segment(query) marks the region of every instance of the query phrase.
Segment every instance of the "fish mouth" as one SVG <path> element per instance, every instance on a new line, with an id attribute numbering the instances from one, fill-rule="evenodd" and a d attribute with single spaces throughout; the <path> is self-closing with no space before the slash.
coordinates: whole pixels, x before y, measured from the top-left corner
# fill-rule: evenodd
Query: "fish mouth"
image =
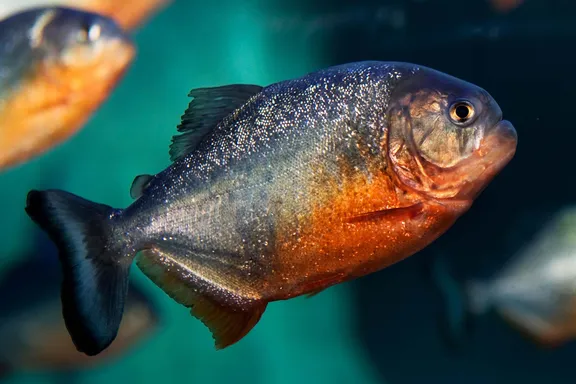
<path id="1" fill-rule="evenodd" d="M 92 46 L 88 46 L 76 45 L 68 49 L 62 58 L 62 63 L 69 71 L 91 69 L 103 73 L 108 73 L 123 69 L 129 65 L 135 56 L 136 50 L 133 44 L 128 40 L 120 38 L 112 38 L 96 43 Z"/>
<path id="2" fill-rule="evenodd" d="M 494 123 L 484 125 L 484 133 L 476 149 L 466 158 L 449 168 L 442 168 L 425 160 L 417 154 L 412 154 L 416 164 L 406 168 L 418 174 L 420 179 L 416 183 L 401 172 L 407 173 L 402 167 L 395 168 L 394 176 L 403 187 L 423 196 L 426 200 L 435 202 L 458 212 L 462 212 L 468 209 L 483 190 L 487 187 L 490 182 L 511 160 L 515 155 L 517 144 L 517 134 L 515 128 L 509 121 L 501 119 L 501 113 L 494 116 Z"/>
<path id="3" fill-rule="evenodd" d="M 108 69 L 110 73 L 114 73 L 123 74 L 133 60 L 136 54 L 136 50 L 133 44 L 129 41 L 121 39 L 117 39 L 108 42 L 103 50 L 101 57 L 101 66 L 108 65 Z M 109 59 L 114 56 L 113 60 Z"/>
<path id="4" fill-rule="evenodd" d="M 486 187 L 489 183 L 511 160 L 515 154 L 517 146 L 517 133 L 513 125 L 508 120 L 501 120 L 487 131 L 478 148 L 471 157 L 465 160 L 465 164 L 458 165 L 467 175 L 465 183 L 457 194 L 451 199 L 462 200 L 474 200 Z"/>
<path id="5" fill-rule="evenodd" d="M 50 67 L 50 71 L 66 85 L 68 95 L 67 99 L 71 103 L 82 100 L 100 102 L 113 89 L 132 63 L 136 53 L 136 49 L 130 42 L 120 38 L 114 38 L 97 43 L 99 46 L 89 47 L 76 46 L 70 48 L 62 58 Z M 90 88 L 90 92 L 85 91 Z"/>

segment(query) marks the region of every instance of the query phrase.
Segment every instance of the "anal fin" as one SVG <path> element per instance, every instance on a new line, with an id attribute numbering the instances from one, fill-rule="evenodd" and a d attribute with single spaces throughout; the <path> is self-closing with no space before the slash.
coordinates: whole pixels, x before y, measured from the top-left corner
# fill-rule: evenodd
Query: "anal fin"
<path id="1" fill-rule="evenodd" d="M 325 277 L 319 280 L 312 283 L 308 288 L 308 292 L 305 297 L 309 298 L 313 297 L 334 285 L 340 283 L 343 279 L 346 276 L 340 273 L 338 273 L 333 275 Z"/>
<path id="2" fill-rule="evenodd" d="M 207 294 L 204 290 L 194 286 L 194 282 L 183 279 L 177 268 L 171 266 L 169 262 L 178 259 L 158 250 L 144 250 L 137 261 L 138 267 L 157 285 L 161 288 L 173 299 L 180 304 L 189 308 L 192 315 L 201 321 L 210 330 L 215 341 L 215 349 L 223 349 L 239 341 L 247 335 L 259 321 L 267 306 L 266 302 L 252 304 L 245 309 L 233 308 L 222 304 Z"/>
<path id="3" fill-rule="evenodd" d="M 191 314 L 203 322 L 204 325 L 209 328 L 212 333 L 215 343 L 216 349 L 222 349 L 231 345 L 239 341 L 250 332 L 260 319 L 266 308 L 266 304 L 259 306 L 248 311 L 233 310 L 224 307 L 202 296 L 196 296 L 191 309 Z"/>

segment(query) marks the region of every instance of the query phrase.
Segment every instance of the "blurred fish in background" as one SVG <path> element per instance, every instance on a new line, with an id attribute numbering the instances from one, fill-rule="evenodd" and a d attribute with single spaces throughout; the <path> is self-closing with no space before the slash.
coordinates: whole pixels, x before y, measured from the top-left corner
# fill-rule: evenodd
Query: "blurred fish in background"
<path id="1" fill-rule="evenodd" d="M 39 232 L 33 252 L 3 271 L 0 286 L 0 381 L 14 372 L 33 371 L 60 374 L 64 377 L 84 369 L 99 367 L 116 359 L 127 353 L 151 336 L 159 326 L 160 316 L 157 306 L 137 285 L 131 283 L 128 294 L 125 312 L 115 344 L 97 357 L 91 358 L 77 351 L 69 335 L 62 317 L 62 310 L 60 296 L 60 285 L 62 277 L 56 249 L 46 236 Z"/>
<path id="2" fill-rule="evenodd" d="M 14 15 L 0 22 L 0 171 L 19 164 L 39 155 L 70 137 L 80 129 L 112 91 L 131 62 L 135 54 L 135 48 L 130 38 L 112 19 L 98 14 L 65 8 L 54 7 L 28 10 Z"/>
<path id="3" fill-rule="evenodd" d="M 539 345 L 545 347 L 557 347 L 576 338 L 576 206 L 570 206 L 558 211 L 554 216 L 493 278 L 485 280 L 473 280 L 466 283 L 466 293 L 469 311 L 476 315 L 483 314 L 490 310 L 494 310 L 508 322 Z"/>
<path id="4" fill-rule="evenodd" d="M 56 6 L 69 7 L 101 14 L 113 18 L 123 28 L 129 30 L 135 29 L 141 25 L 156 12 L 170 4 L 173 0 L 0 0 L 0 18 L 4 18 L 29 8 L 50 7 Z"/>
<path id="5" fill-rule="evenodd" d="M 559 210 L 548 218 L 540 230 L 531 236 L 517 235 L 515 240 L 526 243 L 491 278 L 481 279 L 465 279 L 455 276 L 446 258 L 438 254 L 429 259 L 430 263 L 429 276 L 440 294 L 444 305 L 440 323 L 442 334 L 451 346 L 458 345 L 469 340 L 473 318 L 494 311 L 515 329 L 539 346 L 548 348 L 560 346 L 576 338 L 576 206 L 569 206 Z M 535 216 L 533 210 L 518 222 L 517 228 L 521 225 L 520 221 L 526 221 Z"/>
<path id="6" fill-rule="evenodd" d="M 490 4 L 494 10 L 500 13 L 506 13 L 511 11 L 519 7 L 524 1 L 525 0 L 489 0 Z"/>

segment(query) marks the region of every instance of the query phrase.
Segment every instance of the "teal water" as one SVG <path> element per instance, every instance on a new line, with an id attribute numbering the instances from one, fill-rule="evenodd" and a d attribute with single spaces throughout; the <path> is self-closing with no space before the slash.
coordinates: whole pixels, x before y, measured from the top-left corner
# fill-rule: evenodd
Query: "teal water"
<path id="1" fill-rule="evenodd" d="M 26 193 L 33 188 L 61 188 L 93 200 L 120 207 L 130 204 L 129 187 L 136 174 L 158 172 L 169 164 L 168 147 L 180 117 L 189 102 L 187 94 L 192 88 L 233 83 L 252 83 L 264 85 L 300 75 L 323 66 L 323 54 L 303 40 L 272 33 L 266 21 L 279 12 L 274 5 L 256 1 L 227 1 L 214 2 L 177 1 L 155 16 L 134 34 L 138 50 L 137 58 L 113 94 L 80 132 L 61 146 L 24 165 L 0 174 L 2 219 L 0 252 L 8 264 L 31 247 L 30 236 L 33 225 L 23 211 Z M 260 323 L 243 341 L 223 351 L 215 351 L 209 331 L 183 307 L 176 304 L 134 268 L 133 277 L 160 304 L 163 320 L 160 329 L 121 358 L 103 367 L 79 374 L 74 380 L 84 383 L 160 382 L 181 383 L 246 383 L 261 384 L 307 382 L 330 383 L 381 383 L 374 370 L 366 361 L 354 333 L 354 310 L 348 284 L 335 287 L 311 299 L 302 298 L 270 305 Z M 52 383 L 56 378 L 50 375 L 22 373 L 9 378 L 6 383 Z"/>

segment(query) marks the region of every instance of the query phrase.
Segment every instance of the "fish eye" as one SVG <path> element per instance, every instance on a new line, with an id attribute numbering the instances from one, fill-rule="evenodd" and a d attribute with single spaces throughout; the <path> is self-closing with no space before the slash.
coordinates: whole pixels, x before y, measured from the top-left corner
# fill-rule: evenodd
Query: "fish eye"
<path id="1" fill-rule="evenodd" d="M 102 29 L 99 24 L 84 24 L 77 33 L 76 38 L 77 42 L 82 43 L 87 43 L 96 41 L 100 37 Z"/>
<path id="2" fill-rule="evenodd" d="M 89 28 L 88 33 L 88 37 L 89 41 L 93 42 L 100 38 L 102 30 L 102 28 L 100 24 L 94 24 Z"/>
<path id="3" fill-rule="evenodd" d="M 81 26 L 83 27 L 77 32 L 76 37 L 76 41 L 80 43 L 86 43 L 88 40 L 88 30 L 90 29 L 85 26 Z"/>
<path id="4" fill-rule="evenodd" d="M 458 101 L 453 103 L 450 109 L 450 117 L 454 123 L 460 125 L 464 125 L 469 123 L 473 119 L 475 115 L 475 111 L 474 106 L 470 103 L 466 101 Z"/>

